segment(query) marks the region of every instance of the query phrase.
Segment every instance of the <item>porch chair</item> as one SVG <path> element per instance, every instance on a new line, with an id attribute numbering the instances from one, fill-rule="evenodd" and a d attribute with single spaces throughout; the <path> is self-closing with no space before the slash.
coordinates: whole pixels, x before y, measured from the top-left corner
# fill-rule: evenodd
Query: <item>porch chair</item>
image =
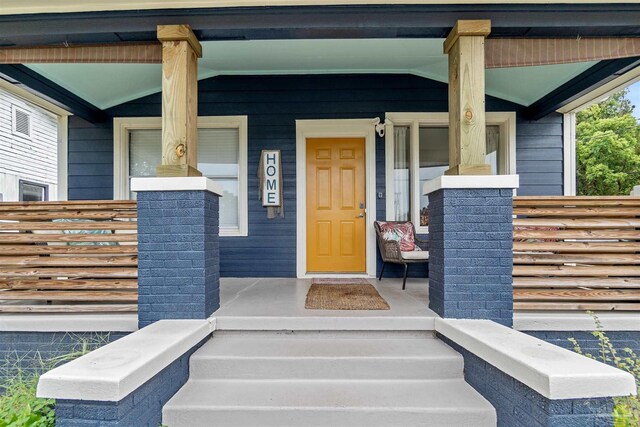
<path id="1" fill-rule="evenodd" d="M 379 278 L 380 281 L 383 275 L 386 263 L 391 263 L 402 264 L 404 267 L 404 272 L 402 289 L 405 291 L 408 268 L 408 264 L 419 263 L 428 263 L 429 259 L 428 245 L 428 241 L 419 238 L 416 233 L 413 223 L 409 221 L 376 221 L 374 225 L 376 232 L 378 246 L 382 257 L 383 263 Z"/>

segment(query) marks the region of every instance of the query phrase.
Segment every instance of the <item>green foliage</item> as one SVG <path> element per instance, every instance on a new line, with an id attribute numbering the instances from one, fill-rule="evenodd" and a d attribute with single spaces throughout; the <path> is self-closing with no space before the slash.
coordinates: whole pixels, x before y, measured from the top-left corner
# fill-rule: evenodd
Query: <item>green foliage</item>
<path id="1" fill-rule="evenodd" d="M 596 330 L 591 333 L 598 340 L 599 346 L 599 351 L 597 355 L 584 352 L 575 338 L 568 338 L 574 347 L 574 351 L 589 358 L 607 363 L 632 374 L 636 380 L 636 385 L 640 385 L 640 359 L 631 348 L 625 348 L 621 351 L 615 349 L 609 338 L 604 331 L 601 323 L 598 317 L 592 312 L 586 312 L 593 317 L 596 325 Z M 640 426 L 640 386 L 639 387 L 637 396 L 614 397 L 614 427 L 635 427 Z"/>
<path id="2" fill-rule="evenodd" d="M 576 137 L 578 193 L 582 195 L 629 195 L 634 185 L 640 184 L 640 125 L 633 115 L 634 107 L 626 97 L 628 90 L 624 90 L 589 108 L 577 114 Z"/>
<path id="3" fill-rule="evenodd" d="M 34 373 L 28 373 L 20 370 L 16 377 L 12 378 L 6 386 L 6 393 L 0 397 L 0 427 L 20 427 L 24 426 L 43 427 L 55 426 L 54 401 L 51 399 L 39 399 L 35 397 L 38 376 Z"/>
<path id="4" fill-rule="evenodd" d="M 38 381 L 41 374 L 61 364 L 65 363 L 83 355 L 109 342 L 109 334 L 96 334 L 87 339 L 71 335 L 77 343 L 69 353 L 53 358 L 43 359 L 38 351 L 32 353 L 22 357 L 9 357 L 0 363 L 0 371 L 7 380 L 0 384 L 0 423 L 0 427 L 55 427 L 54 399 L 41 399 L 36 397 L 36 390 Z"/>

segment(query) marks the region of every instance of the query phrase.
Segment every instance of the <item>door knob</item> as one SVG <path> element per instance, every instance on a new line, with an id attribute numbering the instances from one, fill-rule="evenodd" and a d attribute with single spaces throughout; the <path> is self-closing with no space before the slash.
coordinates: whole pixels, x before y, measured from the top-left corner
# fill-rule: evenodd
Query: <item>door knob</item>
<path id="1" fill-rule="evenodd" d="M 355 217 L 358 218 L 363 218 L 366 216 L 364 215 L 366 214 L 362 213 L 357 216 Z"/>

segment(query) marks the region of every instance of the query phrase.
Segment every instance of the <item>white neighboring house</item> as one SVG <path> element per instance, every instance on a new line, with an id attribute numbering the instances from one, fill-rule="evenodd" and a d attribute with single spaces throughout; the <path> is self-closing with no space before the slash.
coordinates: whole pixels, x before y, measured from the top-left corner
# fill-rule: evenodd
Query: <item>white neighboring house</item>
<path id="1" fill-rule="evenodd" d="M 52 113 L 0 87 L 0 201 L 26 201 L 59 200 L 58 181 L 58 136 L 59 116 Z"/>

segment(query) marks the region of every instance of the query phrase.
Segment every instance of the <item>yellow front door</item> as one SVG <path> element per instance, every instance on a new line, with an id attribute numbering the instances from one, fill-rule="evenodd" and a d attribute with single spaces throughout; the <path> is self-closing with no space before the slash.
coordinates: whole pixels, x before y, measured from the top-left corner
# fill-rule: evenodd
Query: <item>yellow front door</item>
<path id="1" fill-rule="evenodd" d="M 365 236 L 366 223 L 365 208 L 365 138 L 310 138 L 306 140 L 307 146 L 306 156 L 307 224 L 307 272 L 359 273 L 366 271 Z"/>

